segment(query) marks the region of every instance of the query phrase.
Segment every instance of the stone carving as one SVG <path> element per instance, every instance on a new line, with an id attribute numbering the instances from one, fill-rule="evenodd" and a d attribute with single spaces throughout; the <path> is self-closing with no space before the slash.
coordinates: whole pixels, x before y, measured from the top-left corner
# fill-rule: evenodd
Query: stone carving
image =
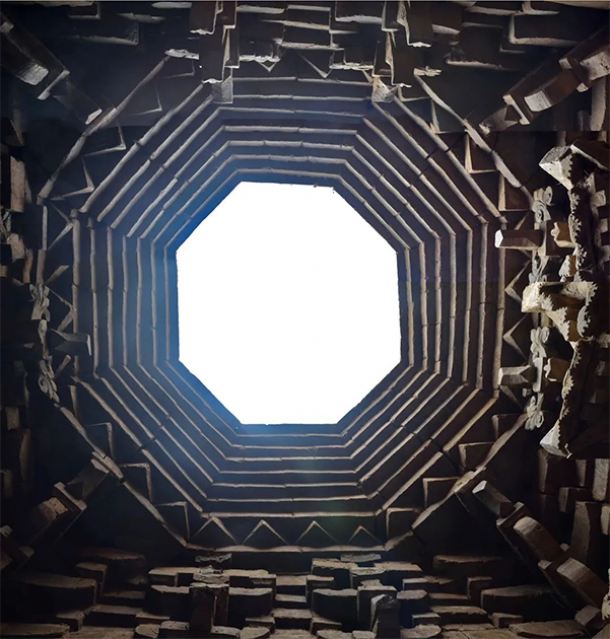
<path id="1" fill-rule="evenodd" d="M 520 248 L 532 251 L 532 270 L 529 284 L 524 290 L 522 298 L 522 312 L 539 314 L 541 325 L 532 331 L 531 359 L 537 374 L 532 377 L 531 388 L 534 393 L 527 406 L 527 428 L 549 428 L 540 444 L 551 453 L 562 456 L 588 454 L 596 439 L 600 443 L 608 439 L 602 434 L 604 419 L 598 409 L 591 410 L 591 406 L 607 405 L 606 393 L 596 391 L 599 385 L 593 370 L 606 370 L 607 345 L 609 340 L 607 311 L 608 283 L 602 272 L 598 255 L 603 249 L 601 242 L 607 242 L 607 235 L 596 229 L 606 227 L 600 212 L 606 205 L 608 184 L 599 173 L 606 167 L 594 159 L 608 152 L 607 146 L 600 142 L 586 145 L 588 160 L 583 154 L 578 143 L 564 147 L 556 147 L 547 153 L 539 164 L 568 191 L 569 213 L 565 216 L 558 187 L 546 187 L 535 192 L 533 208 L 537 230 L 504 231 L 496 237 L 496 245 L 501 248 Z M 561 408 L 555 416 L 545 408 L 552 404 L 544 390 L 550 384 L 550 395 L 554 393 L 553 386 L 561 385 Z M 571 359 L 567 358 L 565 348 L 561 357 L 556 348 L 548 349 L 551 330 L 568 344 L 572 352 Z M 515 384 L 517 380 L 506 378 L 501 381 Z M 590 392 L 586 392 L 588 380 L 592 384 Z"/>
<path id="2" fill-rule="evenodd" d="M 54 402 L 58 402 L 59 398 L 57 392 L 57 386 L 54 380 L 54 374 L 52 368 L 48 360 L 40 360 L 39 364 L 38 387 L 42 393 Z"/>

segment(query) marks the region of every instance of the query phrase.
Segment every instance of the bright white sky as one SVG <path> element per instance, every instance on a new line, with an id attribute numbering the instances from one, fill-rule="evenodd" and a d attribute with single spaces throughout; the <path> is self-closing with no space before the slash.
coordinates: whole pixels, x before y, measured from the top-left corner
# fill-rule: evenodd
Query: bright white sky
<path id="1" fill-rule="evenodd" d="M 396 252 L 332 188 L 297 185 L 240 183 L 177 251 L 178 273 L 180 359 L 242 423 L 335 423 L 364 397 L 400 360 L 400 338 Z"/>

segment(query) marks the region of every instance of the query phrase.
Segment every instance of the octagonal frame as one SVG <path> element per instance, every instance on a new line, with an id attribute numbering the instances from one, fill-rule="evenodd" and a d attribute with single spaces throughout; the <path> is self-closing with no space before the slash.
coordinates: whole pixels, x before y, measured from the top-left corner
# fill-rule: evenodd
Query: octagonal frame
<path id="1" fill-rule="evenodd" d="M 316 474 L 324 475 L 326 468 L 353 476 L 364 489 L 361 507 L 371 512 L 408 502 L 439 447 L 447 447 L 447 456 L 456 454 L 451 442 L 464 420 L 484 417 L 495 401 L 483 373 L 493 367 L 498 346 L 493 308 L 492 238 L 501 217 L 470 180 L 445 141 L 429 135 L 409 110 L 400 104 L 370 105 L 370 85 L 357 73 L 348 73 L 351 97 L 346 100 L 339 82 L 327 84 L 331 100 L 321 112 L 313 99 L 300 101 L 297 109 L 281 112 L 282 100 L 275 99 L 270 110 L 253 104 L 236 77 L 236 99 L 253 119 L 240 118 L 243 108 L 213 104 L 195 80 L 171 116 L 157 121 L 145 135 L 125 152 L 106 179 L 85 195 L 64 188 L 45 193 L 72 202 L 89 224 L 75 223 L 82 254 L 91 249 L 90 271 L 79 269 L 77 330 L 91 330 L 95 347 L 89 382 L 84 362 L 79 383 L 87 405 L 101 404 L 148 456 L 157 472 L 170 472 L 193 507 L 216 504 L 215 486 L 241 466 L 256 469 L 264 453 L 279 468 L 298 468 L 299 454 L 315 445 Z M 375 221 L 404 257 L 399 272 L 408 337 L 403 362 L 330 433 L 288 431 L 274 435 L 274 445 L 256 446 L 265 436 L 233 429 L 219 405 L 199 390 L 175 361 L 168 329 L 174 312 L 167 282 L 172 278 L 172 254 L 182 234 L 210 211 L 240 179 L 263 179 L 264 175 L 296 183 L 331 184 L 361 215 Z M 164 74 L 164 63 L 140 87 L 156 81 L 158 91 L 178 75 Z M 456 322 L 461 313 L 467 319 L 463 351 L 456 350 Z M 88 162 L 87 140 L 98 132 L 90 129 L 85 135 L 81 157 L 75 152 L 69 162 Z M 272 144 L 256 142 L 260 131 L 271 137 Z M 466 337 L 469 332 L 480 335 L 475 349 Z M 122 112 L 118 125 L 128 125 L 130 116 Z M 188 164 L 205 154 L 208 159 L 199 166 Z M 280 110 L 283 118 L 260 126 Z M 477 244 L 483 248 L 480 262 L 472 249 Z M 287 444 L 293 451 L 295 466 L 285 454 Z M 494 349 L 484 348 L 488 338 L 495 341 Z M 94 316 L 85 316 L 90 300 Z M 181 153 L 191 159 L 180 164 Z M 195 213 L 185 217 L 186 206 Z"/>

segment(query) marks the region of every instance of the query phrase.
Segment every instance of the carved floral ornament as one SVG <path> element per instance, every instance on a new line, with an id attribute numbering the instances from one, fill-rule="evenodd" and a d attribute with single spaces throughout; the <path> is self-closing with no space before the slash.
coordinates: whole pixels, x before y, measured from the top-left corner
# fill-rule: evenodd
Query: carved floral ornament
<path id="1" fill-rule="evenodd" d="M 610 339 L 608 327 L 608 212 L 607 147 L 604 143 L 580 141 L 569 147 L 555 147 L 540 161 L 540 166 L 560 183 L 536 191 L 531 209 L 534 213 L 533 228 L 527 225 L 533 220 L 527 215 L 518 229 L 497 231 L 495 246 L 531 252 L 532 265 L 529 281 L 522 294 L 521 312 L 535 314 L 536 327 L 531 332 L 531 349 L 529 361 L 525 366 L 500 369 L 499 384 L 518 387 L 529 400 L 526 408 L 528 429 L 549 429 L 541 441 L 542 447 L 553 454 L 566 457 L 588 457 L 595 447 L 608 441 L 606 420 L 608 408 L 608 350 Z"/>

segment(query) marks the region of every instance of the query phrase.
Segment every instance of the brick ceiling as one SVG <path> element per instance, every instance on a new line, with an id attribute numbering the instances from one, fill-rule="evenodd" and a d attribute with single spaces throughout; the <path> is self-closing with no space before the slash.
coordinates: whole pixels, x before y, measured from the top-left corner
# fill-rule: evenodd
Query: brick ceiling
<path id="1" fill-rule="evenodd" d="M 214 104 L 208 87 L 201 84 L 189 62 L 164 59 L 141 90 L 142 103 L 156 95 L 164 115 L 137 141 L 130 140 L 130 105 L 111 124 L 84 137 L 82 149 L 61 172 L 47 195 L 52 204 L 79 210 L 74 223 L 83 259 L 79 264 L 78 330 L 92 335 L 94 350 L 90 374 L 81 381 L 91 397 L 103 402 L 134 439 L 133 454 L 142 447 L 155 456 L 195 503 L 214 512 L 348 512 L 368 520 L 378 508 L 409 505 L 414 478 L 464 426 L 455 414 L 473 414 L 494 402 L 491 387 L 497 339 L 497 252 L 491 247 L 500 216 L 476 191 L 444 141 L 430 134 L 399 104 L 371 104 L 370 85 L 360 72 L 322 81 L 297 56 L 287 56 L 270 75 L 265 71 L 256 78 L 235 78 L 233 105 Z M 331 427 L 293 427 L 285 432 L 244 433 L 233 416 L 180 363 L 177 350 L 176 249 L 192 229 L 201 222 L 240 180 L 332 185 L 397 251 L 401 305 L 405 331 L 401 364 L 362 403 Z"/>
<path id="2" fill-rule="evenodd" d="M 460 2 L 410 45 L 390 39 L 391 55 L 381 64 L 348 46 L 350 33 L 369 43 L 398 29 L 387 16 L 340 15 L 339 6 L 361 4 L 337 2 L 285 8 L 283 3 L 263 3 L 274 9 L 263 14 L 240 3 L 253 60 L 229 67 L 231 73 L 215 78 L 216 35 L 230 30 L 225 23 L 210 35 L 202 25 L 198 35 L 188 32 L 188 9 L 173 9 L 172 18 L 157 24 L 152 18 L 164 13 L 152 3 L 120 3 L 120 13 L 145 13 L 151 20 L 136 20 L 141 38 L 113 53 L 106 66 L 98 58 L 91 63 L 100 70 L 100 84 L 90 77 L 85 81 L 102 106 L 59 165 L 41 184 L 39 199 L 56 221 L 48 239 L 50 268 L 74 261 L 73 281 L 63 281 L 61 271 L 49 285 L 63 300 L 73 294 L 73 330 L 91 335 L 92 358 L 80 358 L 74 376 L 79 396 L 79 420 L 84 424 L 112 423 L 115 461 L 124 465 L 145 465 L 164 497 L 186 502 L 195 543 L 215 543 L 200 525 L 213 520 L 230 542 L 247 544 L 264 521 L 279 542 L 300 545 L 315 520 L 328 541 L 373 546 L 386 538 L 390 508 L 420 508 L 423 500 L 422 476 L 457 476 L 459 442 L 468 441 L 468 429 L 498 412 L 497 372 L 504 324 L 504 256 L 494 248 L 493 236 L 515 211 L 523 211 L 519 161 L 501 174 L 488 158 L 484 163 L 458 119 L 476 83 L 478 105 L 492 115 L 497 83 L 509 87 L 550 50 L 547 46 L 519 44 L 517 35 L 538 13 L 515 21 L 509 8 L 477 11 Z M 294 425 L 269 433 L 246 429 L 179 363 L 177 347 L 176 248 L 241 180 L 331 186 L 397 251 L 404 348 L 400 365 L 335 426 Z M 464 65 L 468 39 L 452 49 L 450 36 L 461 30 L 446 22 L 457 11 L 470 38 L 513 35 L 492 61 Z M 73 63 L 77 81 L 79 48 L 95 46 L 81 40 L 95 22 L 69 16 L 55 25 L 48 38 L 68 38 L 56 54 Z M 287 23 L 285 10 L 322 21 L 317 28 Z M 409 79 L 400 75 L 401 54 L 418 57 Z M 319 69 L 320 52 L 330 53 L 339 63 Z M 443 110 L 443 92 L 453 85 L 457 98 Z M 434 67 L 442 52 L 449 52 L 440 77 Z M 304 32 L 319 39 L 318 45 L 298 44 Z M 265 49 L 264 43 L 276 43 L 278 28 L 284 35 L 283 45 Z M 107 2 L 104 11 L 117 19 L 118 4 Z M 202 46 L 201 66 L 189 46 Z M 122 59 L 134 61 L 129 73 L 121 71 Z M 28 26 L 36 31 L 36 15 Z"/>

